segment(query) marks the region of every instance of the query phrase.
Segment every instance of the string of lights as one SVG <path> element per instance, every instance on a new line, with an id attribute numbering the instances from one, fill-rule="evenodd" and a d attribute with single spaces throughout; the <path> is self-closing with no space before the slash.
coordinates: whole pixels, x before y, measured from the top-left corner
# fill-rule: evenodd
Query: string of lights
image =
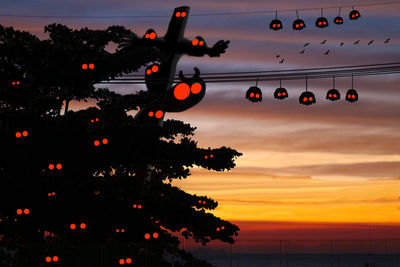
<path id="1" fill-rule="evenodd" d="M 386 2 L 362 3 L 358 3 L 350 5 L 330 6 L 320 7 L 316 7 L 293 9 L 271 10 L 248 11 L 238 12 L 229 12 L 207 13 L 190 14 L 192 16 L 202 17 L 207 16 L 223 16 L 244 15 L 261 14 L 290 12 L 301 11 L 308 11 L 326 9 L 353 8 L 353 6 L 362 7 L 383 6 L 400 4 L 400 1 L 388 1 Z M 169 18 L 171 15 L 133 15 L 129 16 L 125 15 L 113 16 L 80 16 L 58 15 L 40 15 L 18 14 L 13 14 L 1 13 L 0 17 L 32 18 L 44 18 L 67 19 L 133 19 L 156 18 Z"/>

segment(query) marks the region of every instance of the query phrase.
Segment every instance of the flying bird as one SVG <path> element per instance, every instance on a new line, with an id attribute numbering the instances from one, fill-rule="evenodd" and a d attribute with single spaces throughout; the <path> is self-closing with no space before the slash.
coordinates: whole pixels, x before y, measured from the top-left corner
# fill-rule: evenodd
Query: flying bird
<path id="1" fill-rule="evenodd" d="M 327 40 L 324 40 L 324 41 L 319 44 L 325 44 Z"/>
<path id="2" fill-rule="evenodd" d="M 308 46 L 310 43 L 306 43 L 305 45 L 304 43 L 304 47 Z"/>
<path id="3" fill-rule="evenodd" d="M 299 52 L 299 54 L 304 54 L 305 50 L 301 50 L 303 51 Z"/>
<path id="4" fill-rule="evenodd" d="M 276 58 L 279 58 L 280 56 L 281 55 L 276 55 Z"/>
<path id="5" fill-rule="evenodd" d="M 375 40 L 371 40 L 368 44 L 369 45 L 371 45 L 374 41 Z"/>
<path id="6" fill-rule="evenodd" d="M 330 51 L 330 50 L 328 50 L 323 54 L 328 55 Z"/>
<path id="7" fill-rule="evenodd" d="M 283 63 L 285 59 L 281 59 L 283 60 L 279 61 L 279 63 Z"/>
<path id="8" fill-rule="evenodd" d="M 355 44 L 353 45 L 359 44 L 360 40 L 358 40 L 352 44 Z"/>
<path id="9" fill-rule="evenodd" d="M 384 43 L 389 43 L 390 39 L 389 37 Z"/>
<path id="10" fill-rule="evenodd" d="M 341 41 L 340 46 L 343 46 L 344 44 L 344 42 L 342 42 Z"/>

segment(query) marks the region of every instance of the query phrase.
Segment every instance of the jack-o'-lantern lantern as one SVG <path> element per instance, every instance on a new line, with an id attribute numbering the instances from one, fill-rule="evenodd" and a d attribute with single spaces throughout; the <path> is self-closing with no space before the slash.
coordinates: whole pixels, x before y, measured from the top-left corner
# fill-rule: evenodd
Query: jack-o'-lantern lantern
<path id="1" fill-rule="evenodd" d="M 144 36 L 145 41 L 146 40 L 153 40 L 157 38 L 157 34 L 156 33 L 153 29 L 148 29 Z"/>
<path id="2" fill-rule="evenodd" d="M 335 16 L 334 23 L 337 25 L 342 25 L 343 23 L 343 18 L 339 16 L 337 16 L 336 18 Z"/>
<path id="3" fill-rule="evenodd" d="M 305 28 L 306 28 L 306 26 L 305 22 L 301 19 L 299 19 L 298 15 L 298 11 L 296 10 L 297 19 L 294 21 L 292 26 L 294 30 L 301 30 Z"/>
<path id="4" fill-rule="evenodd" d="M 340 94 L 338 90 L 336 89 L 335 88 L 335 77 L 333 77 L 333 88 L 328 91 L 326 96 L 326 100 L 327 99 L 331 101 L 336 101 L 340 99 Z"/>
<path id="5" fill-rule="evenodd" d="M 192 45 L 195 47 L 204 47 L 206 46 L 206 42 L 204 40 L 201 36 L 196 36 L 192 41 Z"/>
<path id="6" fill-rule="evenodd" d="M 324 17 L 323 16 L 323 9 L 321 9 L 321 17 L 317 18 L 317 20 L 315 22 L 315 26 L 319 28 L 323 28 L 328 27 L 329 24 L 327 19 Z"/>
<path id="7" fill-rule="evenodd" d="M 283 28 L 283 24 L 282 24 L 281 20 L 277 19 L 277 13 L 276 11 L 276 15 L 275 19 L 271 21 L 270 25 L 270 29 L 273 30 L 277 31 Z"/>
<path id="8" fill-rule="evenodd" d="M 351 102 L 349 103 L 353 103 L 357 101 L 358 101 L 358 94 L 356 90 L 354 89 L 349 89 L 346 94 L 346 101 Z"/>
<path id="9" fill-rule="evenodd" d="M 280 81 L 280 87 L 275 90 L 274 94 L 274 98 L 280 100 L 284 100 L 282 99 L 288 98 L 288 93 L 286 89 L 282 87 L 281 83 L 281 79 Z"/>
<path id="10" fill-rule="evenodd" d="M 252 86 L 247 90 L 246 95 L 246 99 L 247 99 L 252 102 L 261 102 L 262 100 L 262 92 L 260 88 L 256 86 Z"/>
<path id="11" fill-rule="evenodd" d="M 306 75 L 306 91 L 301 94 L 299 98 L 299 103 L 307 106 L 316 103 L 316 100 L 315 95 L 311 92 L 307 91 L 308 87 L 308 80 Z"/>
<path id="12" fill-rule="evenodd" d="M 358 10 L 354 10 L 354 7 L 353 9 L 350 13 L 349 16 L 350 20 L 356 20 L 360 18 L 361 16 L 360 12 Z"/>

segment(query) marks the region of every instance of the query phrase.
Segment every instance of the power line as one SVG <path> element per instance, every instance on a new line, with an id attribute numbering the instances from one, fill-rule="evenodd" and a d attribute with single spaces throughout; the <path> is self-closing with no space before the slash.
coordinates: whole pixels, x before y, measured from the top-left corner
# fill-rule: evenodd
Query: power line
<path id="1" fill-rule="evenodd" d="M 306 11 L 311 10 L 330 9 L 347 8 L 358 7 L 381 6 L 393 5 L 400 4 L 400 1 L 393 1 L 389 2 L 362 3 L 350 5 L 332 6 L 313 8 L 290 9 L 278 10 L 268 10 L 254 11 L 232 12 L 208 13 L 191 14 L 191 16 L 201 17 L 208 16 L 223 16 L 240 15 L 263 14 L 279 12 L 281 13 L 285 12 Z M 121 16 L 79 16 L 57 15 L 39 15 L 17 14 L 6 14 L 2 13 L 4 14 L 0 14 L 0 17 L 5 17 L 28 18 L 40 18 L 79 19 L 132 19 L 155 18 L 162 18 L 171 17 L 171 15 L 143 15 Z"/>

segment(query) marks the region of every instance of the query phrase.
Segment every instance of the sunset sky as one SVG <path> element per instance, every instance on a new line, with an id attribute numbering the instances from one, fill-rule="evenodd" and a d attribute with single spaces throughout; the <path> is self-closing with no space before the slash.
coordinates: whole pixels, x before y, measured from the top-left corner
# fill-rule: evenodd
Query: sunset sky
<path id="1" fill-rule="evenodd" d="M 256 83 L 207 83 L 207 93 L 202 103 L 183 113 L 168 113 L 165 119 L 178 119 L 197 127 L 195 138 L 201 148 L 229 146 L 243 153 L 233 171 L 221 173 L 194 168 L 189 179 L 173 183 L 188 192 L 211 197 L 220 203 L 214 214 L 237 223 L 242 230 L 238 238 L 293 239 L 315 238 L 368 239 L 368 229 L 375 229 L 373 235 L 377 238 L 400 238 L 400 141 L 400 74 L 354 78 L 354 86 L 359 94 L 360 101 L 352 104 L 344 101 L 332 103 L 325 100 L 326 91 L 332 87 L 332 79 L 309 80 L 309 90 L 315 93 L 318 103 L 308 107 L 299 105 L 298 97 L 305 88 L 305 80 L 282 82 L 289 93 L 289 99 L 281 102 L 273 99 L 273 91 L 279 86 L 279 82 L 258 82 L 263 94 L 263 103 L 251 103 L 244 98 L 246 90 Z M 72 0 L 64 1 L 44 0 L 28 1 L 2 0 L 1 14 L 57 15 L 74 16 L 121 16 L 166 15 L 162 17 L 120 19 L 73 19 L 1 17 L 1 24 L 29 31 L 44 39 L 43 26 L 56 22 L 75 28 L 105 28 L 111 25 L 124 25 L 141 36 L 151 27 L 160 35 L 164 34 L 174 7 L 185 5 L 191 6 L 191 15 L 195 14 L 325 7 L 354 5 L 363 15 L 358 21 L 349 21 L 348 16 L 351 8 L 342 8 L 344 25 L 339 26 L 332 24 L 326 29 L 315 29 L 314 20 L 321 15 L 319 10 L 300 11 L 299 16 L 307 22 L 307 28 L 299 32 L 292 31 L 291 25 L 296 16 L 295 12 L 277 13 L 285 28 L 277 32 L 268 29 L 269 21 L 274 18 L 275 13 L 220 16 L 190 16 L 185 35 L 189 40 L 200 34 L 210 45 L 221 39 L 231 41 L 228 51 L 219 58 L 183 56 L 177 68 L 188 74 L 197 66 L 201 72 L 219 72 L 292 69 L 400 62 L 400 4 L 383 6 L 359 7 L 355 3 L 387 2 L 382 0 L 344 1 L 323 0 L 293 1 L 282 0 L 270 1 L 227 1 L 190 1 Z M 122 94 L 145 89 L 144 85 L 109 86 Z M 343 95 L 351 86 L 351 78 L 338 78 L 335 85 Z M 331 21 L 339 13 L 338 8 L 324 10 L 324 15 Z M 286 59 L 283 64 L 278 64 L 277 53 Z M 303 55 L 299 54 L 306 42 L 310 43 Z M 80 103 L 75 103 L 75 109 L 85 106 Z M 383 42 L 388 38 L 392 39 L 387 45 Z M 325 46 L 319 43 L 327 39 Z M 329 49 L 330 55 L 322 55 Z M 352 45 L 358 39 L 360 44 Z M 371 46 L 366 44 L 373 39 Z"/>

